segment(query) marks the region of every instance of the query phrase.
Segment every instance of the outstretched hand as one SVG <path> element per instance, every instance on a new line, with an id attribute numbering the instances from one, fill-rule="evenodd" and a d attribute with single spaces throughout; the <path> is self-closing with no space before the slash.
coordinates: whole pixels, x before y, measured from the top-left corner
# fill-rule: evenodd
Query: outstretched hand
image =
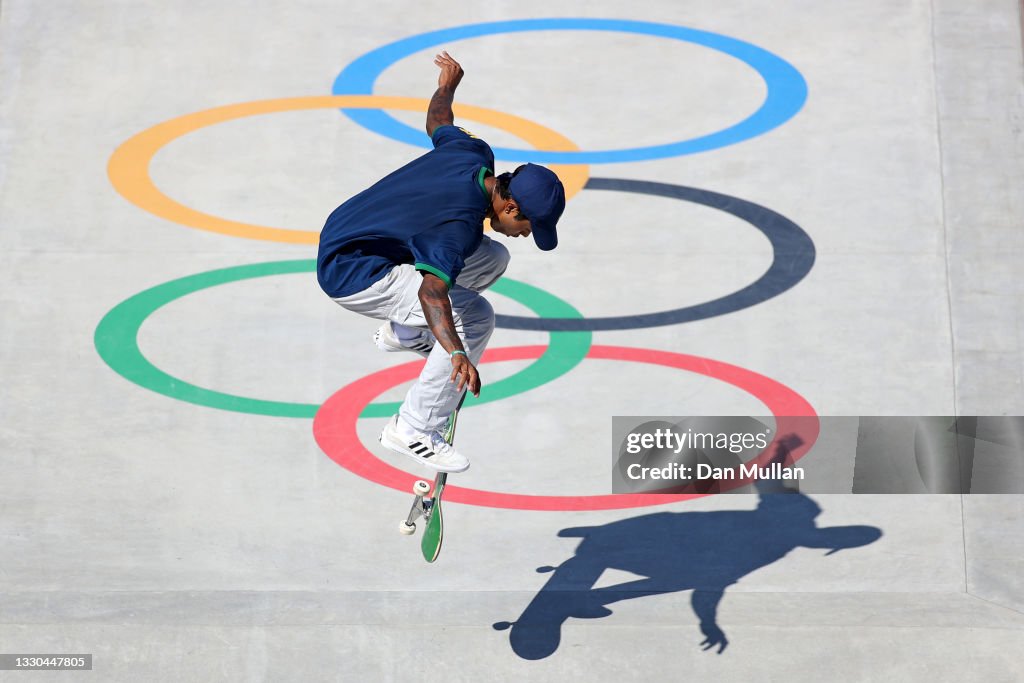
<path id="1" fill-rule="evenodd" d="M 455 90 L 461 81 L 464 72 L 460 64 L 449 55 L 446 51 L 442 51 L 442 53 L 435 56 L 434 62 L 441 70 L 438 80 L 438 85 L 439 89 Z"/>
<path id="2" fill-rule="evenodd" d="M 477 369 L 475 367 L 466 356 L 460 353 L 452 356 L 451 360 L 453 368 L 449 381 L 457 381 L 457 388 L 460 393 L 466 387 L 475 396 L 479 396 L 481 384 Z"/>

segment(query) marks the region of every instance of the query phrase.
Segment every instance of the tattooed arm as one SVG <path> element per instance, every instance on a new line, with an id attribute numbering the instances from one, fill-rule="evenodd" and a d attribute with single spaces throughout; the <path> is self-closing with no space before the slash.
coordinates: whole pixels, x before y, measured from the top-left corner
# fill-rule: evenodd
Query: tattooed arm
<path id="1" fill-rule="evenodd" d="M 440 278 L 430 273 L 423 272 L 423 280 L 418 292 L 418 296 L 427 322 L 437 341 L 451 357 L 452 369 L 450 380 L 458 382 L 458 389 L 468 388 L 475 396 L 479 396 L 480 382 L 477 370 L 464 353 L 451 355 L 453 351 L 465 351 L 455 327 L 447 286 Z"/>
<path id="2" fill-rule="evenodd" d="M 438 87 L 431 99 L 427 113 L 426 126 L 427 134 L 431 136 L 436 128 L 443 125 L 451 125 L 454 121 L 452 106 L 455 91 L 464 74 L 463 69 L 446 51 L 435 57 L 434 62 L 441 70 L 438 81 Z"/>

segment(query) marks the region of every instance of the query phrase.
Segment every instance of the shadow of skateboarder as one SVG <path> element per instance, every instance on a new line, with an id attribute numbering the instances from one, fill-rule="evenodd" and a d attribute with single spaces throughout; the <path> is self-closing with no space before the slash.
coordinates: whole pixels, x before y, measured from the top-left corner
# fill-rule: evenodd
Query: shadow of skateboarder
<path id="1" fill-rule="evenodd" d="M 566 528 L 558 536 L 581 538 L 575 555 L 556 567 L 539 567 L 538 572 L 552 572 L 552 576 L 515 622 L 497 622 L 493 628 L 500 630 L 510 629 L 510 643 L 517 656 L 534 661 L 552 655 L 559 647 L 562 624 L 570 617 L 585 619 L 603 618 L 612 614 L 608 604 L 653 595 L 692 590 L 691 605 L 700 622 L 704 650 L 715 648 L 720 655 L 729 643 L 716 618 L 717 608 L 727 587 L 760 568 L 777 561 L 797 547 L 829 549 L 828 556 L 842 549 L 864 546 L 880 538 L 882 530 L 869 526 L 816 527 L 815 519 L 822 511 L 815 501 L 801 493 L 785 489 L 779 482 L 758 482 L 759 503 L 755 511 L 730 510 L 706 512 L 663 512 L 615 521 L 602 526 Z M 592 587 L 607 569 L 627 571 L 646 578 L 601 588 Z M 786 462 L 789 450 L 799 444 L 791 439 L 780 443 L 773 461 Z"/>

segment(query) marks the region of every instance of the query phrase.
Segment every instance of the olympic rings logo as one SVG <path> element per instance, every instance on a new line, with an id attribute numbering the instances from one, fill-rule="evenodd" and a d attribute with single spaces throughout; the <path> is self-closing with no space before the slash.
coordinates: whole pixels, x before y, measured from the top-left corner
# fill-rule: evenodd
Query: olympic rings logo
<path id="1" fill-rule="evenodd" d="M 319 232 L 297 230 L 249 224 L 222 218 L 197 211 L 168 197 L 156 187 L 149 174 L 149 167 L 153 158 L 165 145 L 187 134 L 215 124 L 250 116 L 297 110 L 347 108 L 386 108 L 410 111 L 426 111 L 429 101 L 424 99 L 359 95 L 346 95 L 276 99 L 230 105 L 182 116 L 155 126 L 129 139 L 116 150 L 108 163 L 108 175 L 116 190 L 134 204 L 160 217 L 186 226 L 237 237 L 289 243 L 318 244 Z M 456 115 L 513 132 L 526 141 L 539 147 L 555 149 L 576 149 L 572 142 L 555 132 L 522 118 L 483 108 L 456 104 L 454 110 Z M 556 165 L 551 168 L 559 175 L 565 187 L 567 199 L 579 192 L 587 180 L 586 167 Z"/>
<path id="2" fill-rule="evenodd" d="M 426 111 L 428 100 L 372 95 L 373 83 L 386 67 L 413 53 L 445 42 L 500 33 L 545 30 L 582 30 L 627 32 L 697 43 L 744 61 L 763 78 L 769 92 L 760 108 L 741 122 L 700 138 L 629 150 L 581 151 L 570 139 L 535 122 L 493 110 L 461 104 L 455 106 L 456 116 L 506 130 L 538 149 L 534 152 L 494 147 L 497 158 L 548 164 L 562 179 L 568 199 L 585 189 L 626 192 L 673 198 L 725 211 L 761 230 L 773 247 L 773 265 L 753 283 L 727 296 L 701 304 L 661 312 L 602 318 L 585 317 L 568 303 L 532 285 L 503 277 L 489 290 L 528 307 L 537 317 L 498 315 L 498 327 L 549 332 L 549 345 L 488 349 L 481 363 L 533 359 L 528 367 L 485 388 L 479 399 L 468 398 L 466 408 L 533 390 L 565 374 L 587 358 L 652 364 L 697 373 L 731 384 L 758 398 L 776 416 L 777 435 L 798 430 L 805 444 L 791 454 L 796 460 L 808 451 L 819 434 L 816 412 L 799 394 L 772 379 L 727 363 L 683 354 L 627 347 L 592 345 L 592 332 L 679 324 L 741 310 L 779 295 L 799 282 L 812 269 L 815 253 L 812 240 L 799 226 L 778 213 L 739 198 L 668 183 L 590 177 L 588 164 L 655 159 L 710 150 L 757 136 L 785 122 L 799 111 L 806 98 L 806 85 L 798 71 L 782 59 L 754 45 L 728 37 L 672 25 L 605 19 L 537 19 L 461 26 L 409 37 L 365 54 L 343 70 L 334 83 L 333 95 L 267 100 L 229 105 L 174 118 L 131 137 L 114 152 L 108 164 L 109 181 L 127 200 L 157 216 L 185 226 L 242 238 L 298 244 L 317 244 L 317 232 L 245 223 L 200 212 L 164 194 L 153 182 L 148 169 L 156 153 L 166 145 L 194 131 L 233 119 L 288 111 L 336 108 L 367 129 L 403 142 L 428 147 L 423 135 L 387 115 L 383 110 Z M 254 399 L 192 385 L 159 369 L 142 354 L 137 340 L 140 327 L 149 316 L 168 303 L 198 291 L 239 280 L 315 271 L 314 260 L 297 260 L 225 268 L 180 278 L 137 294 L 114 307 L 98 324 L 93 341 L 100 356 L 114 371 L 142 387 L 176 399 L 218 409 L 282 417 L 313 419 L 313 435 L 328 456 L 355 474 L 388 487 L 407 491 L 415 477 L 384 463 L 361 444 L 354 428 L 359 417 L 388 417 L 398 409 L 398 403 L 372 403 L 382 392 L 417 376 L 422 360 L 378 371 L 339 390 L 322 405 Z M 538 510 L 587 510 L 637 507 L 681 500 L 694 496 L 637 495 L 539 496 L 482 491 L 449 486 L 449 500 L 477 505 Z M 757 458 L 765 460 L 774 443 Z"/>
<path id="3" fill-rule="evenodd" d="M 760 135 L 786 122 L 802 108 L 807 96 L 807 86 L 799 71 L 783 59 L 755 45 L 719 34 L 674 25 L 613 19 L 589 18 L 546 18 L 476 24 L 456 27 L 415 35 L 379 48 L 356 59 L 338 75 L 333 87 L 333 94 L 370 94 L 378 76 L 395 62 L 416 52 L 454 41 L 496 34 L 538 31 L 595 31 L 640 34 L 701 45 L 741 61 L 758 73 L 767 88 L 765 100 L 756 111 L 741 121 L 714 133 L 688 140 L 636 149 L 587 151 L 565 151 L 556 147 L 535 152 L 497 147 L 493 149 L 496 156 L 511 161 L 547 164 L 615 163 L 658 159 L 712 150 Z M 422 133 L 381 112 L 346 112 L 347 116 L 370 130 L 408 144 L 430 148 Z"/>

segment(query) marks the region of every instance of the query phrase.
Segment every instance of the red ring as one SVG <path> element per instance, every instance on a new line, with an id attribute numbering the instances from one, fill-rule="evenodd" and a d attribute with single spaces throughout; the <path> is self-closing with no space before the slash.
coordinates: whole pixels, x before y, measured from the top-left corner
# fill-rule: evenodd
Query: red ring
<path id="1" fill-rule="evenodd" d="M 315 415 L 313 426 L 314 436 L 321 448 L 332 460 L 360 477 L 402 491 L 410 491 L 416 476 L 387 464 L 363 446 L 356 432 L 356 423 L 364 407 L 386 390 L 418 376 L 423 361 L 415 361 L 376 372 L 348 385 L 329 398 Z M 795 462 L 812 447 L 819 434 L 819 422 L 812 406 L 800 395 L 776 381 L 740 367 L 701 357 L 671 352 L 625 347 L 594 345 L 586 358 L 639 362 L 686 370 L 720 380 L 744 390 L 765 404 L 776 418 L 776 439 L 755 459 L 762 463 L 769 458 L 772 447 L 781 436 L 796 433 L 804 443 L 791 452 L 788 462 Z M 573 511 L 619 509 L 665 504 L 700 497 L 707 494 L 668 495 L 664 494 L 617 494 L 574 496 L 557 496 L 513 494 L 458 487 L 450 484 L 445 489 L 445 501 L 497 508 L 548 511 Z M 547 350 L 545 345 L 500 348 L 486 351 L 481 363 L 536 359 Z"/>

